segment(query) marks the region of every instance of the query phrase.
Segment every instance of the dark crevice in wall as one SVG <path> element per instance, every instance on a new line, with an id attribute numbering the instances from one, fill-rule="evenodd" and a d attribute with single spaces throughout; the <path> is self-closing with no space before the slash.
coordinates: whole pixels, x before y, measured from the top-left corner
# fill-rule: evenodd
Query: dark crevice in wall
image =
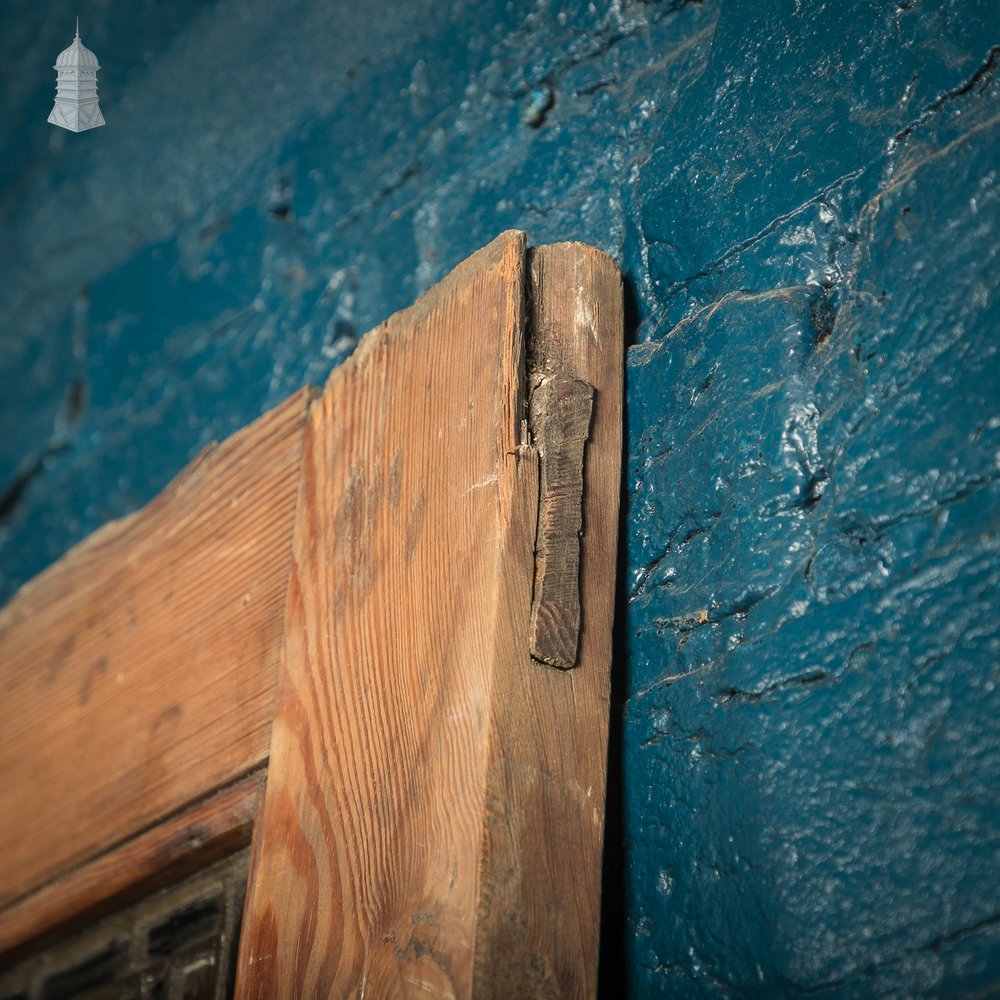
<path id="1" fill-rule="evenodd" d="M 829 202 L 834 195 L 847 184 L 862 177 L 873 166 L 870 164 L 845 173 L 829 184 L 818 193 L 786 212 L 774 218 L 761 229 L 728 249 L 694 273 L 671 284 L 663 299 L 665 305 L 686 292 L 698 281 L 710 277 L 735 258 L 754 248 L 809 208 Z M 653 324 L 646 336 L 645 340 L 655 340 L 657 334 L 663 325 L 663 321 Z M 664 242 L 656 237 L 642 237 L 648 246 Z M 749 289 L 742 289 L 743 294 L 750 295 L 755 293 Z M 850 233 L 848 238 L 853 241 L 857 234 Z M 725 294 L 730 295 L 735 293 L 731 290 Z"/>
<path id="2" fill-rule="evenodd" d="M 899 955 L 889 958 L 884 961 L 863 966 L 853 970 L 847 975 L 809 986 L 786 981 L 802 995 L 811 996 L 843 989 L 856 980 L 864 980 L 883 975 L 887 972 L 901 965 L 907 957 L 929 953 L 938 954 L 949 945 L 965 938 L 991 929 L 1000 924 L 1000 914 L 995 914 L 946 935 L 942 935 L 922 945 L 906 949 Z M 994 987 L 977 996 L 985 998 L 995 996 Z"/>
<path id="3" fill-rule="evenodd" d="M 695 272 L 673 282 L 662 297 L 665 305 L 688 292 L 697 282 L 711 277 L 736 258 L 753 249 L 789 222 L 811 207 L 828 202 L 849 183 L 858 180 L 874 169 L 884 167 L 884 159 L 879 157 L 836 178 L 815 195 L 786 212 L 775 217 L 751 236 L 735 244 Z M 994 73 L 1000 57 L 1000 46 L 993 46 L 985 59 L 970 77 L 929 104 L 909 123 L 889 140 L 888 149 L 890 153 L 896 152 L 902 143 L 952 103 L 975 92 L 984 93 L 993 81 Z M 646 235 L 640 222 L 640 237 L 647 247 L 667 243 L 661 238 Z M 655 341 L 666 320 L 653 324 L 644 336 L 644 340 Z M 861 222 L 860 217 L 854 226 L 844 232 L 848 243 L 856 243 L 859 236 L 857 228 Z M 876 200 L 886 188 L 882 188 L 869 200 L 868 204 Z"/>
<path id="4" fill-rule="evenodd" d="M 376 190 L 368 201 L 355 207 L 337 223 L 337 229 L 344 229 L 356 224 L 358 220 L 374 211 L 379 205 L 403 188 L 411 181 L 420 176 L 424 169 L 422 159 L 417 156 L 401 170 L 396 177 L 381 186 Z"/>
<path id="5" fill-rule="evenodd" d="M 773 683 L 762 689 L 747 691 L 733 687 L 722 690 L 717 696 L 720 704 L 727 704 L 735 702 L 744 703 L 759 702 L 771 694 L 780 692 L 792 688 L 820 683 L 828 677 L 827 671 L 819 670 Z"/>
<path id="6" fill-rule="evenodd" d="M 28 491 L 52 466 L 55 461 L 71 449 L 73 432 L 85 412 L 89 398 L 89 383 L 83 374 L 73 377 L 65 390 L 63 406 L 55 421 L 55 429 L 47 445 L 36 454 L 25 459 L 12 479 L 0 494 L 0 526 L 14 516 L 20 508 Z"/>
<path id="7" fill-rule="evenodd" d="M 0 524 L 12 517 L 18 510 L 29 488 L 50 466 L 52 461 L 68 450 L 68 445 L 61 441 L 52 444 L 39 454 L 27 460 L 0 496 Z"/>
<path id="8" fill-rule="evenodd" d="M 943 110 L 949 103 L 966 96 L 978 88 L 980 93 L 986 90 L 992 82 L 994 73 L 1000 56 L 1000 46 L 992 46 L 985 59 L 968 79 L 958 86 L 946 92 L 925 107 L 919 115 L 893 137 L 889 144 L 889 152 L 894 151 L 897 146 L 908 138 L 917 129 Z"/>

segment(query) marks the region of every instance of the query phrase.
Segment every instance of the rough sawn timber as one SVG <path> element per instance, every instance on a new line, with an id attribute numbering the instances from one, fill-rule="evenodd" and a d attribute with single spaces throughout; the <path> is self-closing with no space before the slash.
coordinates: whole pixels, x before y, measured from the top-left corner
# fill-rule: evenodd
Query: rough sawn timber
<path id="1" fill-rule="evenodd" d="M 565 670 L 576 665 L 580 625 L 579 576 L 579 555 L 582 520 L 583 465 L 593 406 L 594 388 L 581 380 L 560 375 L 542 379 L 530 394 L 530 422 L 540 461 L 540 495 L 535 550 L 535 577 L 530 629 L 531 654 L 539 661 Z"/>
<path id="2" fill-rule="evenodd" d="M 306 427 L 282 660 L 265 800 L 255 832 L 237 983 L 237 997 L 587 997 L 595 992 L 620 444 L 622 305 L 620 276 L 606 256 L 573 244 L 536 252 L 529 280 L 523 233 L 507 233 L 468 260 L 415 305 L 368 334 L 351 360 L 334 372 Z M 529 637 L 539 485 L 539 457 L 528 432 L 527 309 L 530 280 L 534 321 L 547 324 L 532 367 L 537 380 L 563 371 L 595 387 L 594 418 L 585 464 L 582 611 L 577 670 L 563 672 L 531 660 Z M 564 277 L 578 283 L 564 293 L 554 287 Z"/>
<path id="3" fill-rule="evenodd" d="M 582 402 L 593 392 L 593 409 L 583 465 L 584 480 L 579 580 L 580 630 L 575 669 L 563 671 L 531 661 L 528 634 L 530 592 L 521 585 L 522 574 L 530 569 L 524 540 L 509 545 L 500 567 L 506 601 L 495 637 L 481 884 L 479 892 L 474 996 L 496 998 L 589 997 L 595 995 L 600 906 L 600 877 L 604 827 L 611 654 L 621 460 L 623 367 L 623 315 L 621 274 L 609 257 L 585 245 L 567 243 L 532 249 L 527 258 L 532 402 L 545 384 L 569 385 L 571 438 L 577 440 Z"/>

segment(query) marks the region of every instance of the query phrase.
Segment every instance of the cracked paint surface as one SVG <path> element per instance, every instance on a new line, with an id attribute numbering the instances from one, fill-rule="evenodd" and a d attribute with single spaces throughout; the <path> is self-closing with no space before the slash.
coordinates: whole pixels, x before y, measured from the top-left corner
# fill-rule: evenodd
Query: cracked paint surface
<path id="1" fill-rule="evenodd" d="M 523 227 L 534 244 L 578 238 L 613 254 L 629 281 L 632 343 L 627 360 L 627 496 L 619 610 L 602 979 L 606 996 L 977 997 L 1000 989 L 1000 677 L 1000 341 L 999 337 L 1000 9 L 993 0 L 690 2 L 396 4 L 391 13 L 305 0 L 140 5 L 126 16 L 108 0 L 93 3 L 84 35 L 102 60 L 101 101 L 109 126 L 93 136 L 56 135 L 44 122 L 53 89 L 48 68 L 76 8 L 12 0 L 1 10 L 0 165 L 0 581 L 3 597 L 98 525 L 150 499 L 202 445 L 241 426 L 305 382 L 319 382 L 367 330 L 506 227 Z M 256 105 L 232 81 L 250 65 L 261 82 Z"/>

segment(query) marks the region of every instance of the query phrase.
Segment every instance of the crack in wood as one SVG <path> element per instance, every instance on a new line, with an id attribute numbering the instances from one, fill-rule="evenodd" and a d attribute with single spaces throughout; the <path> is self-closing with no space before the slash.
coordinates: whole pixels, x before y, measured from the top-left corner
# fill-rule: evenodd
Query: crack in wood
<path id="1" fill-rule="evenodd" d="M 539 507 L 535 554 L 534 587 L 529 636 L 531 657 L 541 662 L 565 670 L 573 668 L 577 661 L 580 627 L 580 553 L 585 447 L 589 434 L 593 408 L 594 388 L 584 381 L 563 375 L 556 375 L 546 379 L 532 391 L 529 405 L 532 428 L 540 457 Z"/>

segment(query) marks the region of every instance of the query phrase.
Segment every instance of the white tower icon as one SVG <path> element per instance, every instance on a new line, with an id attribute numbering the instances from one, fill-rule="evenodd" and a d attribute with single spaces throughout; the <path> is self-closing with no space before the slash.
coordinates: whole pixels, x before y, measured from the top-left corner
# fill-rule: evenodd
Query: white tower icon
<path id="1" fill-rule="evenodd" d="M 99 106 L 97 92 L 97 72 L 100 67 L 96 55 L 82 44 L 79 33 L 79 18 L 73 43 L 58 55 L 55 67 L 57 74 L 57 91 L 54 105 L 47 122 L 78 132 L 106 125 Z"/>

